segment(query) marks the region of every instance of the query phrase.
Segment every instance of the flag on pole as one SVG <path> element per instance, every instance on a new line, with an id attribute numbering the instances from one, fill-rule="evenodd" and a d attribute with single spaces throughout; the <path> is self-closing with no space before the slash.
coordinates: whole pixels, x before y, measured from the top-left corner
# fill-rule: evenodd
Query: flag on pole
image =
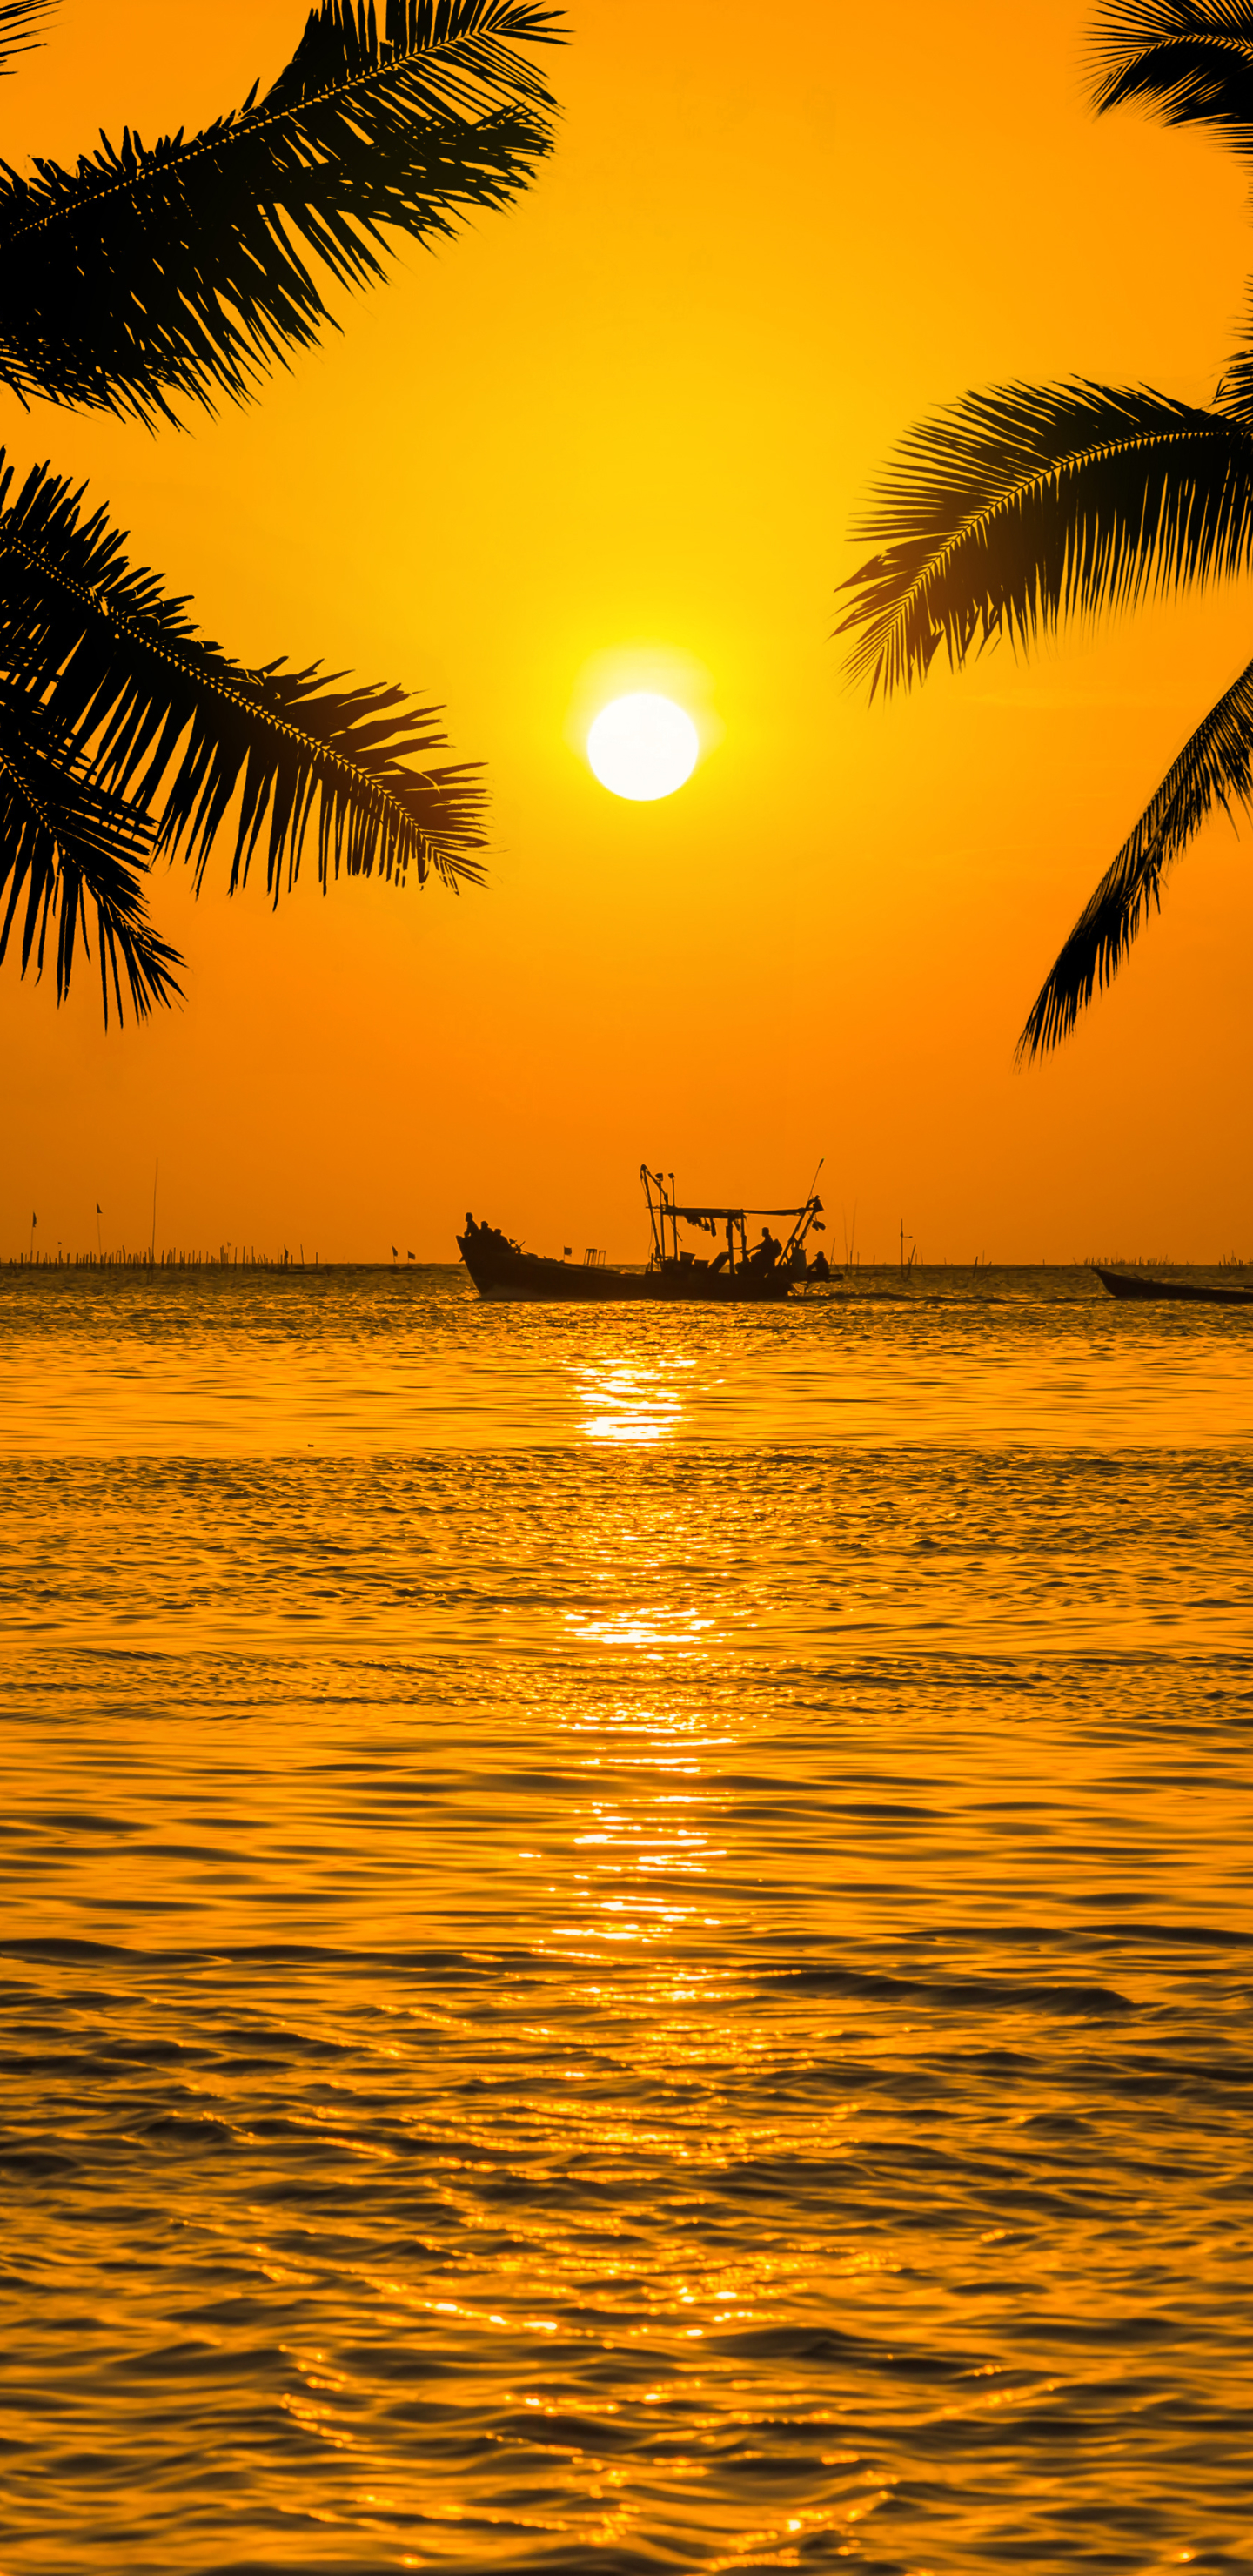
<path id="1" fill-rule="evenodd" d="M 96 1206 L 96 1212 L 98 1216 L 102 1214 L 101 1204 L 97 1201 Z"/>

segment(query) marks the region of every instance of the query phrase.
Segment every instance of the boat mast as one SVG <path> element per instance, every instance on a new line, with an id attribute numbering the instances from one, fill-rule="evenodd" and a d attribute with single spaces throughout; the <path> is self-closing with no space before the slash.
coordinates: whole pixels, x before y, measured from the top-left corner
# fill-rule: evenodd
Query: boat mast
<path id="1" fill-rule="evenodd" d="M 646 1198 L 653 1241 L 653 1259 L 660 1265 L 664 1264 L 665 1256 L 664 1215 L 664 1190 L 661 1173 L 653 1174 L 643 1162 L 640 1168 L 640 1175 Z M 654 1183 L 658 1192 L 659 1206 L 655 1208 L 652 1194 Z"/>

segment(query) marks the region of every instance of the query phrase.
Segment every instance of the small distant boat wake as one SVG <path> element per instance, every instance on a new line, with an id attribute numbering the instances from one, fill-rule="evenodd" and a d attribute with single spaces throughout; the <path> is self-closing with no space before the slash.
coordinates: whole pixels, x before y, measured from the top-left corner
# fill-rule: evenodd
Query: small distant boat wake
<path id="1" fill-rule="evenodd" d="M 1141 1301 L 1200 1302 L 1224 1305 L 1253 1306 L 1253 1291 L 1212 1286 L 1199 1283 L 1160 1279 L 1145 1275 L 1110 1269 L 1094 1264 L 1096 1274 L 1109 1294 L 1119 1300 Z"/>
<path id="2" fill-rule="evenodd" d="M 578 1302 L 653 1301 L 696 1303 L 774 1303 L 786 1300 L 795 1285 L 829 1279 L 829 1266 L 821 1249 L 812 1260 L 804 1248 L 812 1228 L 822 1232 L 822 1201 L 813 1190 L 801 1206 L 769 1209 L 723 1206 L 682 1206 L 665 1187 L 664 1175 L 640 1168 L 652 1232 L 652 1252 L 646 1267 L 625 1270 L 606 1266 L 603 1254 L 590 1247 L 581 1262 L 528 1252 L 497 1229 L 467 1215 L 465 1232 L 456 1238 L 462 1257 L 480 1296 L 486 1299 Z M 725 1229 L 725 1248 L 703 1257 L 679 1243 L 679 1224 L 715 1238 Z M 758 1241 L 749 1244 L 748 1220 L 763 1220 Z M 771 1220 L 791 1221 L 785 1237 L 773 1234 Z"/>

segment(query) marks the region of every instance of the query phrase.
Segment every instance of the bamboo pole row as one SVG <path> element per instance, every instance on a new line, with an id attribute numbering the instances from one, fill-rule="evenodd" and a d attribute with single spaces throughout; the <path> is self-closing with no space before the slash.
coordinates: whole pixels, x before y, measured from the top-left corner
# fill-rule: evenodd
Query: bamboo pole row
<path id="1" fill-rule="evenodd" d="M 83 1268 L 221 1268 L 241 1266 L 258 1269 L 302 1269 L 319 1266 L 316 1252 L 310 1264 L 285 1248 L 278 1256 L 250 1247 L 221 1246 L 217 1252 L 172 1248 L 160 1250 L 127 1251 L 125 1247 L 109 1253 L 37 1252 L 8 1257 L 8 1268 Z"/>

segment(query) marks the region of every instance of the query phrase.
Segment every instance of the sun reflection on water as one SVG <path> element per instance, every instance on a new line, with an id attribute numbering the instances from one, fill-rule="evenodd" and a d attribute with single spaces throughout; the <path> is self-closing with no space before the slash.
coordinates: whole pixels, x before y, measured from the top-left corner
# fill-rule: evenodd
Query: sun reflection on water
<path id="1" fill-rule="evenodd" d="M 563 2155 L 605 2188 L 623 2170 L 666 2169 L 684 2214 L 643 2279 L 632 2241 L 596 2242 L 594 2298 L 587 2293 L 589 2245 L 577 2226 L 562 2230 L 547 2211 L 530 2239 L 537 2283 L 569 2279 L 599 2317 L 612 2313 L 621 2368 L 611 2382 L 615 2404 L 682 2422 L 682 2465 L 672 2473 L 705 2483 L 708 2445 L 719 2442 L 724 2398 L 713 2386 L 744 2374 L 726 2346 L 736 2337 L 785 2331 L 784 2320 L 811 2295 L 809 2268 L 773 2240 L 703 2238 L 695 2219 L 714 2176 L 733 2171 L 748 2152 L 743 2119 L 725 2103 L 728 2069 L 753 2100 L 768 2082 L 779 2042 L 750 2007 L 751 1981 L 730 1956 L 751 1926 L 736 1890 L 734 1804 L 726 1773 L 743 1759 L 741 1727 L 729 1731 L 724 1669 L 736 1651 L 723 1591 L 708 1581 L 708 1490 L 640 1470 L 629 1450 L 671 1438 L 694 1381 L 635 1363 L 586 1367 L 580 1376 L 587 1437 L 621 1444 L 620 1461 L 584 1553 L 582 1596 L 564 1606 L 561 1625 L 585 1684 L 577 1694 L 554 1690 L 545 1717 L 568 1742 L 570 1794 L 561 1839 L 546 1858 L 546 1902 L 531 1932 L 537 1951 L 564 1967 L 567 2020 L 561 2051 Z M 720 2524 L 728 2568 L 746 2553 L 796 2565 L 798 2543 L 833 2526 L 825 2500 L 778 2512 L 758 2499 Z M 639 2540 L 639 2512 L 628 2492 L 614 2498 L 603 2465 L 595 2481 L 610 2546 Z M 793 2147 L 786 2117 L 770 2113 L 752 2135 L 751 2156 L 782 2163 Z M 546 2387 L 536 2411 L 567 2402 Z"/>
<path id="2" fill-rule="evenodd" d="M 652 1656 L 686 1649 L 685 1661 L 690 1662 L 692 1653 L 701 1652 L 715 1622 L 696 1611 L 660 1602 L 651 1609 L 634 1605 L 613 1609 L 601 1615 L 568 1614 L 566 1625 L 577 1641 L 633 1650 L 637 1654 Z"/>
<path id="3" fill-rule="evenodd" d="M 573 1373 L 585 1411 L 578 1427 L 584 1438 L 614 1444 L 650 1447 L 677 1433 L 684 1423 L 683 1387 L 673 1381 L 694 1368 L 694 1361 L 676 1352 L 666 1352 L 643 1361 L 630 1350 L 611 1359 L 575 1365 Z"/>
<path id="4" fill-rule="evenodd" d="M 572 1814 L 561 1922 L 552 1924 L 553 1936 L 589 1945 L 588 1957 L 604 1945 L 666 1949 L 708 1921 L 703 1882 L 711 1864 L 725 1857 L 705 1768 L 707 1745 L 686 1708 L 680 1716 L 659 1693 L 645 1717 L 637 1705 L 614 1696 L 591 1728 L 586 1719 L 573 1730 L 583 1739 L 578 1769 L 583 1791 Z M 613 1632 L 612 1643 L 652 1655 L 657 1632 L 644 1626 L 636 1633 Z M 589 1631 L 601 1638 L 606 1632 L 593 1622 Z"/>

